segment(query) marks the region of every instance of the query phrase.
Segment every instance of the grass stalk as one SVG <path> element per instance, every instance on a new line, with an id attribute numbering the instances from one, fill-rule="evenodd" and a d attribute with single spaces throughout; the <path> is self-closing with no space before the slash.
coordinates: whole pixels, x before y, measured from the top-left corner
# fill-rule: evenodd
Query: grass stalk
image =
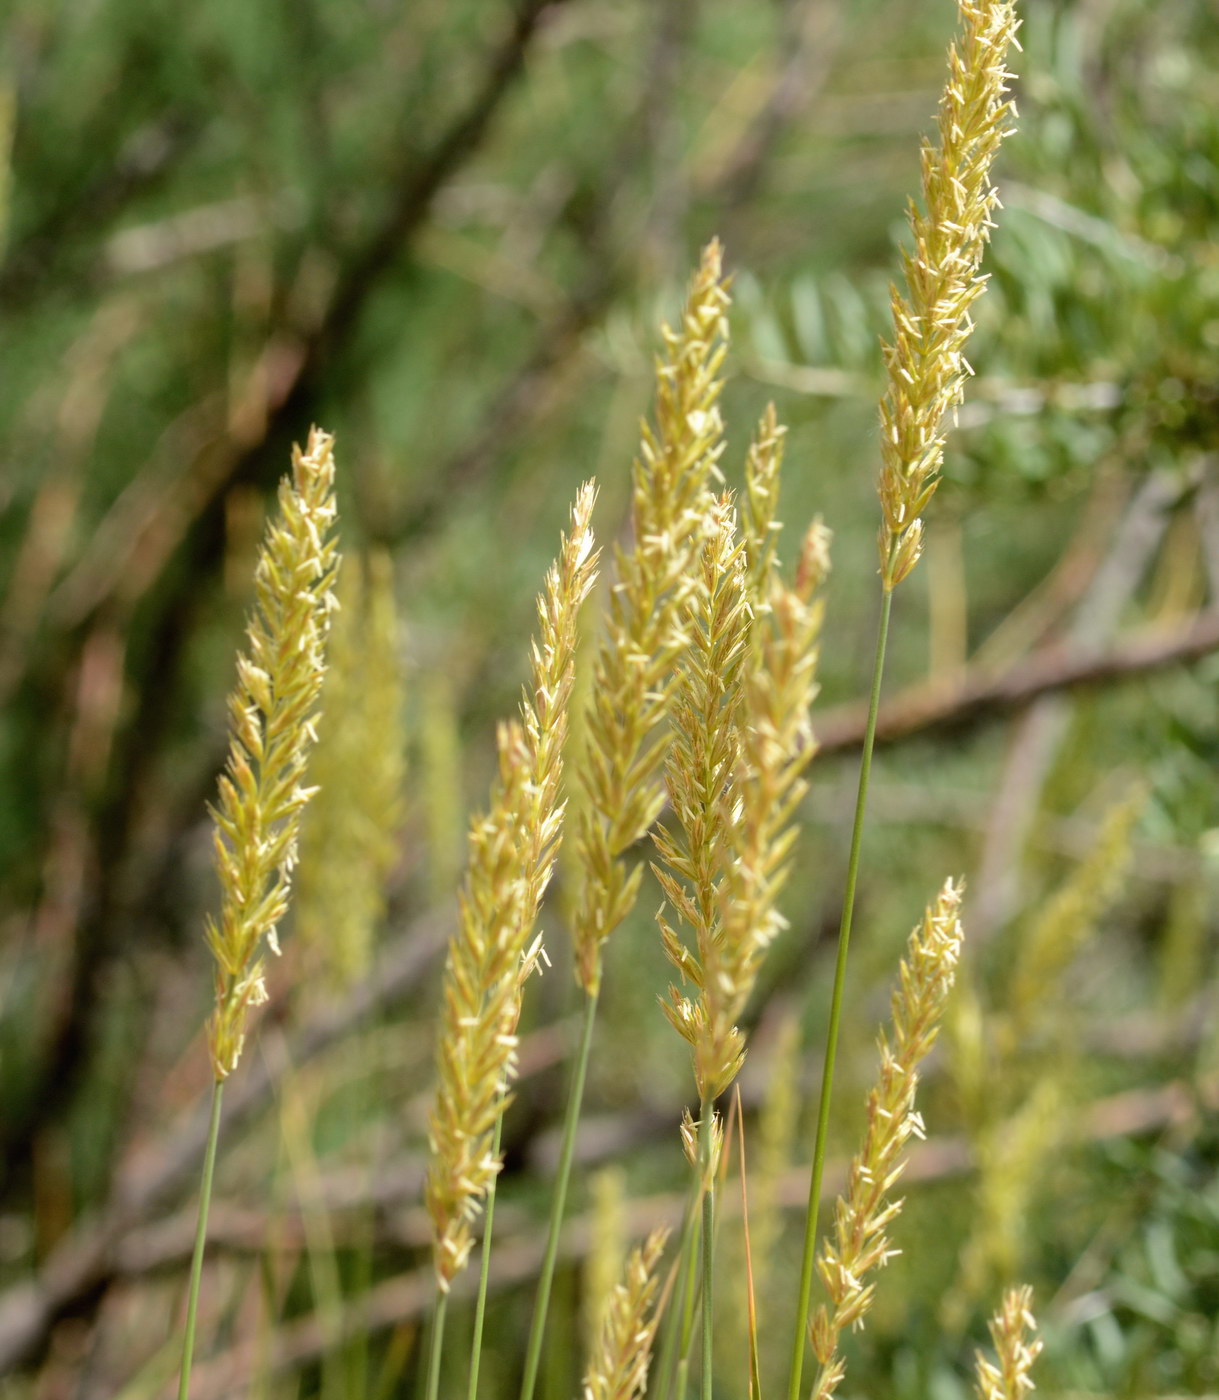
<path id="1" fill-rule="evenodd" d="M 868 789 L 891 614 L 893 590 L 887 588 L 883 591 L 867 721 L 864 739 L 840 925 L 811 1174 L 787 1400 L 800 1400 L 802 1372 L 804 1361 L 818 1229 L 819 1208 L 827 1144 L 830 1103 L 842 1009 L 848 950 L 860 862 Z"/>
<path id="2" fill-rule="evenodd" d="M 178 1400 L 188 1400 L 196 1328 L 198 1303 L 207 1233 L 207 1226 L 220 1126 L 223 1080 L 214 1080 L 207 1141 L 200 1192 L 197 1222 L 191 1269 L 178 1394 Z"/>
<path id="3" fill-rule="evenodd" d="M 655 1394 L 663 1400 L 672 1393 L 679 1354 L 685 1354 L 690 1323 L 685 1321 L 694 1291 L 694 1279 L 689 1276 L 691 1263 L 697 1264 L 697 1246 L 698 1232 L 697 1201 L 692 1198 L 683 1213 L 682 1228 L 677 1251 L 677 1288 L 666 1313 L 656 1374 Z"/>
<path id="4" fill-rule="evenodd" d="M 488 1189 L 485 1201 L 485 1221 L 481 1249 L 479 1286 L 477 1296 L 469 1373 L 468 1400 L 476 1400 L 477 1396 L 489 1277 L 496 1188 L 496 1180 L 492 1180 Z M 495 1159 L 499 1160 L 502 1138 L 504 1104 L 501 1099 L 500 1111 L 495 1126 L 492 1150 Z"/>
<path id="5" fill-rule="evenodd" d="M 699 1170 L 702 1197 L 702 1362 L 700 1388 L 701 1400 L 712 1400 L 713 1285 L 714 1267 L 714 1175 L 712 1166 L 714 1107 L 711 1098 L 704 1098 L 700 1112 Z"/>
<path id="6" fill-rule="evenodd" d="M 574 1066 L 567 1101 L 559 1164 L 553 1189 L 546 1245 L 538 1284 L 521 1388 L 521 1400 L 532 1400 L 536 1384 L 572 1165 L 578 1123 L 581 1110 L 599 994 L 595 991 L 586 993 L 580 1046 Z"/>
<path id="7" fill-rule="evenodd" d="M 429 1350 L 428 1368 L 425 1393 L 426 1400 L 437 1400 L 439 1389 L 439 1381 L 448 1298 L 448 1291 L 438 1284 L 434 1303 Z"/>

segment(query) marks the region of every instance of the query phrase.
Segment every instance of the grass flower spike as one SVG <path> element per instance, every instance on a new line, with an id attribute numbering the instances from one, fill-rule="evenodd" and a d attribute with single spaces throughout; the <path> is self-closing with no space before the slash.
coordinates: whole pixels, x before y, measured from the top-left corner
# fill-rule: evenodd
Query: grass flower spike
<path id="1" fill-rule="evenodd" d="M 664 786 L 659 774 L 669 736 L 658 731 L 669 712 L 674 692 L 671 668 L 687 643 L 683 605 L 691 587 L 687 566 L 697 547 L 707 481 L 722 449 L 718 375 L 726 349 L 727 284 L 722 274 L 720 247 L 715 241 L 707 247 L 691 286 L 679 330 L 662 329 L 667 355 L 657 366 L 656 428 L 644 425 L 642 447 L 633 472 L 631 546 L 616 552 L 617 579 L 611 599 L 608 632 L 597 659 L 585 765 L 587 801 L 577 838 L 585 877 L 574 925 L 578 980 L 591 996 L 600 989 L 602 943 L 633 907 L 643 866 L 628 876 L 621 854 L 646 834 L 664 806 Z"/>
<path id="2" fill-rule="evenodd" d="M 976 1363 L 976 1392 L 980 1400 L 1025 1400 L 1027 1393 L 1035 1388 L 1028 1374 L 1042 1349 L 1041 1340 L 1025 1341 L 1025 1334 L 1034 1330 L 1036 1325 L 1032 1313 L 1032 1289 L 1026 1286 L 1011 1289 L 1005 1294 L 1001 1310 L 991 1321 L 990 1330 L 998 1355 L 997 1367 L 978 1352 Z"/>
<path id="3" fill-rule="evenodd" d="M 1004 64 L 1018 27 L 1013 5 L 1005 0 L 959 0 L 962 33 L 949 50 L 949 79 L 939 106 L 939 147 L 924 141 L 922 153 L 923 210 L 912 203 L 909 212 L 915 247 L 904 258 L 907 293 L 891 290 L 894 342 L 885 348 L 888 387 L 881 405 L 882 439 L 880 564 L 885 590 L 892 590 L 915 566 L 922 550 L 922 513 L 938 485 L 949 412 L 962 401 L 964 383 L 971 371 L 962 351 L 972 330 L 970 308 L 987 282 L 978 272 L 999 195 L 990 183 L 990 169 L 1001 142 L 1010 131 L 1014 105 L 1004 98 L 1010 76 Z"/>
<path id="4" fill-rule="evenodd" d="M 609 1299 L 599 1341 L 584 1378 L 583 1400 L 632 1400 L 645 1394 L 653 1340 L 660 1312 L 655 1300 L 658 1283 L 656 1272 L 669 1231 L 659 1228 L 651 1234 L 643 1245 L 633 1251 L 627 1263 L 622 1281 L 616 1285 Z"/>
<path id="5" fill-rule="evenodd" d="M 923 1136 L 922 1121 L 914 1107 L 919 1065 L 933 1045 L 949 990 L 953 984 L 962 938 L 958 912 L 961 889 L 950 880 L 911 936 L 892 1003 L 892 1043 L 882 1034 L 880 1076 L 867 1101 L 868 1123 L 862 1148 L 851 1164 L 846 1192 L 838 1201 L 832 1236 L 822 1245 L 817 1267 L 830 1302 L 817 1308 L 811 1327 L 812 1348 L 820 1367 L 813 1400 L 829 1400 L 843 1378 L 846 1366 L 837 1348 L 843 1329 L 859 1324 L 871 1306 L 874 1285 L 865 1279 L 894 1254 L 885 1230 L 900 1211 L 902 1202 L 889 1197 L 904 1168 L 904 1152 L 911 1136 Z"/>
<path id="6" fill-rule="evenodd" d="M 213 810 L 215 859 L 222 890 L 220 919 L 207 921 L 206 937 L 217 964 L 216 1008 L 207 1029 L 215 1080 L 226 1079 L 240 1060 L 248 1009 L 265 1001 L 263 946 L 278 952 L 275 932 L 287 906 L 301 813 L 312 793 L 304 784 L 306 760 L 312 746 L 324 671 L 324 645 L 331 615 L 338 559 L 333 529 L 335 520 L 333 438 L 314 428 L 304 453 L 294 449 L 292 478 L 285 478 L 279 488 L 279 516 L 270 526 L 260 552 L 255 575 L 257 605 L 247 627 L 249 652 L 238 659 L 238 685 L 228 701 L 232 732 L 226 770 L 219 780 L 219 801 Z"/>
<path id="7" fill-rule="evenodd" d="M 533 648 L 532 683 L 523 700 L 521 721 L 502 725 L 498 734 L 499 770 L 488 812 L 471 823 L 468 871 L 460 902 L 459 923 L 447 959 L 438 1045 L 438 1085 L 429 1124 L 431 1150 L 425 1201 L 433 1226 L 435 1271 L 442 1292 L 466 1263 L 473 1240 L 471 1222 L 501 1166 L 491 1142 L 514 1065 L 521 983 L 539 951 L 531 933 L 550 872 L 562 824 L 559 784 L 578 611 L 596 576 L 590 520 L 595 494 L 591 485 L 582 488 L 572 513 L 572 526 L 539 600 L 540 636 Z"/>

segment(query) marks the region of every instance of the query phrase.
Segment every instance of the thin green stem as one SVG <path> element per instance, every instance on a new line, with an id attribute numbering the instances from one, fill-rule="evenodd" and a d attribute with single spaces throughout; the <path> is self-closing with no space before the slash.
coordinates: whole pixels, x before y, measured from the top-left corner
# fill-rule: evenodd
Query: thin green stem
<path id="1" fill-rule="evenodd" d="M 586 995 L 581 1041 L 569 1090 L 558 1170 L 553 1189 L 547 1241 L 536 1295 L 520 1396 L 521 1400 L 532 1400 L 536 1384 L 563 1219 L 595 1021 L 598 994 Z"/>
<path id="2" fill-rule="evenodd" d="M 432 1321 L 426 1389 L 426 1400 L 438 1400 L 439 1381 L 447 1307 L 448 1293 L 438 1284 L 435 1297 Z"/>
<path id="3" fill-rule="evenodd" d="M 714 1240 L 714 1174 L 711 1161 L 713 1140 L 714 1108 L 710 1098 L 704 1098 L 700 1111 L 699 1165 L 702 1195 L 702 1351 L 701 1400 L 712 1400 L 713 1282 Z"/>
<path id="4" fill-rule="evenodd" d="M 698 1297 L 701 1226 L 701 1218 L 698 1212 L 699 1198 L 696 1192 L 694 1199 L 694 1213 L 690 1247 L 688 1252 L 681 1334 L 680 1355 L 676 1372 L 675 1389 L 676 1400 L 685 1400 L 687 1388 L 690 1353 L 693 1335 L 694 1313 Z"/>
<path id="5" fill-rule="evenodd" d="M 682 1228 L 678 1244 L 676 1292 L 671 1300 L 664 1319 L 654 1392 L 662 1400 L 671 1394 L 682 1331 L 682 1323 L 686 1308 L 686 1298 L 692 1291 L 692 1284 L 687 1277 L 689 1260 L 692 1256 L 694 1243 L 698 1232 L 697 1201 L 691 1198 L 683 1212 Z"/>
<path id="6" fill-rule="evenodd" d="M 178 1395 L 178 1400 L 188 1400 L 195 1338 L 198 1302 L 207 1234 L 207 1223 L 212 1190 L 220 1124 L 223 1080 L 216 1080 L 213 1085 L 210 1118 L 205 1154 L 189 1287 Z"/>
<path id="7" fill-rule="evenodd" d="M 497 1177 L 492 1179 L 486 1195 L 485 1222 L 481 1246 L 480 1276 L 475 1315 L 469 1375 L 468 1400 L 477 1400 L 479 1374 L 489 1276 Z M 503 1117 L 505 1104 L 501 1094 L 500 1108 L 495 1126 L 492 1150 L 493 1158 L 498 1162 L 502 1138 Z"/>
<path id="8" fill-rule="evenodd" d="M 801 1272 L 792 1350 L 788 1400 L 799 1400 L 818 1230 L 818 1218 L 826 1151 L 831 1095 L 843 1001 L 847 957 L 861 853 L 867 797 L 891 613 L 892 592 L 886 588 L 883 594 L 866 729 L 865 733 L 838 940 L 837 955 L 818 1112 L 818 1118 L 807 1208 Z"/>

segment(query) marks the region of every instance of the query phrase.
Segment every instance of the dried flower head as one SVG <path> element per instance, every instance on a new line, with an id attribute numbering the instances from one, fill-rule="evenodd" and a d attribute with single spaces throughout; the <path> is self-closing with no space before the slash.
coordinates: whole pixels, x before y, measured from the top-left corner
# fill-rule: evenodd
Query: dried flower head
<path id="1" fill-rule="evenodd" d="M 492 1151 L 493 1130 L 514 1070 L 522 985 L 540 955 L 540 942 L 532 937 L 540 902 L 550 875 L 563 822 L 559 791 L 578 612 L 595 578 L 596 561 L 590 523 L 596 493 L 590 483 L 580 489 L 572 514 L 572 525 L 539 598 L 540 633 L 533 647 L 531 684 L 522 701 L 520 722 L 501 725 L 498 736 L 499 769 L 488 812 L 470 824 L 468 872 L 459 905 L 459 921 L 447 957 L 437 1052 L 438 1084 L 429 1122 L 430 1158 L 424 1199 L 433 1225 L 434 1263 L 440 1287 L 446 1290 L 467 1259 L 473 1242 L 471 1223 L 502 1164 Z"/>
<path id="2" fill-rule="evenodd" d="M 1027 1286 L 1009 1289 L 1005 1295 L 1001 1309 L 990 1322 L 990 1330 L 998 1356 L 998 1365 L 991 1364 L 979 1351 L 976 1360 L 976 1392 L 980 1400 L 1022 1400 L 1035 1387 L 1028 1373 L 1044 1346 L 1039 1339 L 1025 1340 L 1026 1333 L 1034 1332 L 1036 1325 L 1032 1312 L 1032 1289 Z"/>
<path id="3" fill-rule="evenodd" d="M 893 589 L 915 566 L 922 549 L 922 513 L 938 485 L 948 413 L 962 401 L 964 383 L 971 370 L 962 352 L 973 327 L 969 311 L 987 282 L 978 272 L 999 196 L 990 183 L 990 169 L 1003 138 L 1010 133 L 1014 104 L 1003 99 L 1010 74 L 1004 64 L 1019 25 L 1010 0 L 958 0 L 962 32 L 949 51 L 949 79 L 939 105 L 939 147 L 924 141 L 922 149 L 923 210 L 911 203 L 909 214 L 915 248 L 904 256 L 907 294 L 891 289 L 894 341 L 884 349 L 888 383 L 881 407 L 882 439 L 880 565 L 885 590 Z"/>
<path id="4" fill-rule="evenodd" d="M 817 1263 L 830 1303 L 818 1307 L 811 1324 L 812 1347 L 820 1367 L 813 1400 L 830 1400 L 846 1370 L 838 1345 L 842 1330 L 861 1323 L 871 1304 L 875 1285 L 865 1281 L 868 1274 L 885 1263 L 895 1253 L 885 1232 L 903 1204 L 889 1196 L 905 1167 L 904 1152 L 911 1136 L 923 1136 L 923 1122 L 914 1107 L 919 1065 L 934 1043 L 943 1009 L 955 976 L 962 938 L 958 912 L 962 889 L 950 879 L 911 936 L 892 1000 L 892 1042 L 882 1034 L 880 1076 L 868 1099 L 864 1144 L 851 1164 L 846 1192 L 837 1202 L 833 1232 L 822 1245 Z"/>
<path id="5" fill-rule="evenodd" d="M 669 1232 L 662 1227 L 654 1231 L 643 1245 L 631 1252 L 621 1282 L 616 1285 L 609 1299 L 599 1341 L 584 1378 L 583 1389 L 584 1400 L 632 1400 L 645 1394 L 653 1340 L 662 1309 L 655 1301 L 658 1284 L 656 1272 Z"/>
<path id="6" fill-rule="evenodd" d="M 313 793 L 304 784 L 307 755 L 316 738 L 319 699 L 325 667 L 324 648 L 331 613 L 338 560 L 333 529 L 335 521 L 333 438 L 314 428 L 305 452 L 293 448 L 293 474 L 279 484 L 279 515 L 270 524 L 260 550 L 255 574 L 256 606 L 247 624 L 248 654 L 238 657 L 238 686 L 229 698 L 231 737 L 226 769 L 219 779 L 219 801 L 213 809 L 215 861 L 223 893 L 219 920 L 207 920 L 206 937 L 217 964 L 216 1007 L 208 1026 L 209 1051 L 216 1080 L 224 1080 L 240 1061 L 248 1009 L 267 1000 L 263 978 L 263 942 L 277 952 L 276 929 L 287 908 L 301 812 Z"/>
<path id="7" fill-rule="evenodd" d="M 718 374 L 725 354 L 728 295 L 718 242 L 705 248 L 678 331 L 663 327 L 666 356 L 657 363 L 656 427 L 644 425 L 641 451 L 633 466 L 631 545 L 616 551 L 616 579 L 611 596 L 607 629 L 596 663 L 582 774 L 587 799 L 579 814 L 578 841 L 583 880 L 573 922 L 577 980 L 591 996 L 600 986 L 602 944 L 634 906 L 643 867 L 628 874 L 622 854 L 646 834 L 664 805 L 664 786 L 659 776 L 669 738 L 662 726 L 670 711 L 675 687 L 671 667 L 686 645 L 684 602 L 692 586 L 687 565 L 697 549 L 707 481 L 722 449 Z"/>

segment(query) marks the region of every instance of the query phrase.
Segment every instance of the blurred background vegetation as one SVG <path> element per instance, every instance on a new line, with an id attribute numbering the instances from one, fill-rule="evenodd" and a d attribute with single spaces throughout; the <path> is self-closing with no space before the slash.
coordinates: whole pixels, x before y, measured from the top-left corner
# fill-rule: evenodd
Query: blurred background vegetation
<path id="1" fill-rule="evenodd" d="M 467 813 L 487 790 L 493 723 L 516 705 L 536 592 L 578 480 L 597 475 L 601 540 L 619 531 L 660 315 L 673 315 L 699 244 L 718 233 L 735 270 L 729 480 L 768 397 L 790 428 L 783 515 L 794 528 L 819 510 L 836 533 L 817 761 L 786 936 L 766 967 L 743 1089 L 762 1280 L 763 1377 L 773 1391 L 786 1355 L 796 1240 L 777 1212 L 801 1204 L 811 1118 L 873 625 L 878 346 L 954 8 L 906 0 L 514 0 L 199 0 L 184 9 L 158 1 L 8 0 L 0 57 L 0 1393 L 43 1398 L 162 1395 L 174 1366 L 208 1069 L 198 1034 L 211 989 L 201 918 L 214 899 L 206 808 L 225 747 L 225 706 L 261 522 L 291 444 L 315 421 L 338 433 L 344 549 L 389 555 L 400 614 L 405 713 L 377 741 L 408 756 L 404 810 L 372 976 L 349 985 L 289 930 L 259 1042 L 228 1100 L 196 1395 L 335 1396 L 409 1393 L 429 1275 L 418 1198 L 439 942 L 449 926 Z M 1045 1394 L 1171 1395 L 1219 1390 L 1219 1050 L 1215 976 L 1219 642 L 1219 21 L 1209 0 L 1025 0 L 1019 125 L 997 172 L 1004 202 L 970 359 L 978 371 L 950 448 L 925 563 L 899 599 L 836 1109 L 838 1151 L 854 1150 L 886 986 L 910 923 L 946 873 L 967 874 L 969 952 L 952 1025 L 926 1087 L 928 1129 L 872 1326 L 854 1342 L 846 1394 L 957 1397 L 1004 1279 L 1033 1281 L 1048 1344 L 1038 1383 Z M 572 1395 L 598 1279 L 629 1236 L 674 1208 L 684 1179 L 675 1126 L 690 1089 L 687 1060 L 654 1004 L 668 977 L 646 897 L 610 948 L 570 1245 L 559 1280 L 546 1395 Z M 573 987 L 566 971 L 561 880 L 544 918 L 556 971 L 531 989 L 522 1087 L 511 1114 L 484 1385 L 513 1395 L 555 1135 Z M 724 1288 L 725 1393 L 745 1393 L 738 1296 Z"/>

